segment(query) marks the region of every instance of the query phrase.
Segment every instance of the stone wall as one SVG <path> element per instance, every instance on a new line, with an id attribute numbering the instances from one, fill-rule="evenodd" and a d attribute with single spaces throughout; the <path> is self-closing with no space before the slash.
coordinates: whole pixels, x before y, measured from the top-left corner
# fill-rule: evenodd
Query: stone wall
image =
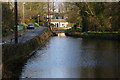
<path id="1" fill-rule="evenodd" d="M 2 72 L 2 78 L 17 78 L 19 77 L 22 70 L 22 68 L 26 62 L 31 56 L 32 55 L 33 55 L 35 50 L 42 47 L 43 46 L 44 46 L 47 41 L 52 36 L 52 32 L 51 34 L 50 30 L 46 30 L 45 32 L 40 35 L 36 37 L 35 37 L 32 39 L 26 42 L 21 44 L 22 43 L 15 44 L 3 45 L 2 48 L 2 65 L 3 63 Z"/>

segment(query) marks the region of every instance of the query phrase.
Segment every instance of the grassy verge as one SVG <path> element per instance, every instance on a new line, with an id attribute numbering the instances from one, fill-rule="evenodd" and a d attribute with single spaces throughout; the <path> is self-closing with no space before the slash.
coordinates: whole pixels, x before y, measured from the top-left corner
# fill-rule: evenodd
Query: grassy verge
<path id="1" fill-rule="evenodd" d="M 3 79 L 10 78 L 19 78 L 19 76 L 22 70 L 22 68 L 26 62 L 28 58 L 30 58 L 32 54 L 33 56 L 33 51 L 39 47 L 42 47 L 50 37 L 51 35 L 52 37 L 52 33 L 48 30 L 46 31 L 42 34 L 41 35 L 34 38 L 26 42 L 21 44 L 17 44 L 3 45 L 2 48 L 3 48 L 2 51 L 2 61 L 3 65 L 2 72 L 2 77 Z"/>
<path id="2" fill-rule="evenodd" d="M 118 32 L 97 32 L 93 31 L 83 32 L 82 33 L 80 29 L 74 30 L 68 29 L 70 30 L 66 30 L 65 33 L 67 36 L 77 37 L 86 38 L 100 39 L 107 39 L 120 40 L 120 33 Z"/>

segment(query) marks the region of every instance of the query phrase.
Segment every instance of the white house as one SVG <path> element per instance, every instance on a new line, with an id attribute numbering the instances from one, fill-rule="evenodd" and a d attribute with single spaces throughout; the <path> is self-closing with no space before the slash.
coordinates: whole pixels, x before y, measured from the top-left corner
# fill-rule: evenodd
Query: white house
<path id="1" fill-rule="evenodd" d="M 51 23 L 54 24 L 54 27 L 67 27 L 68 26 L 68 22 L 64 19 L 51 19 Z"/>

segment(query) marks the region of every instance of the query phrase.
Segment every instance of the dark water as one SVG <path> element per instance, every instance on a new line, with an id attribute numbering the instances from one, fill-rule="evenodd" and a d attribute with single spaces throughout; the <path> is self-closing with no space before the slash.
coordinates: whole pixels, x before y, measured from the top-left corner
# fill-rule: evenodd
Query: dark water
<path id="1" fill-rule="evenodd" d="M 94 77 L 101 78 L 111 78 L 118 77 L 118 62 L 119 44 L 120 44 L 119 41 L 107 40 L 89 39 L 76 38 L 68 37 L 59 37 L 55 36 L 57 37 L 52 37 L 47 44 L 42 50 L 38 50 L 34 56 L 30 59 L 28 61 L 26 65 L 24 66 L 23 71 L 21 77 L 36 78 L 96 78 Z"/>

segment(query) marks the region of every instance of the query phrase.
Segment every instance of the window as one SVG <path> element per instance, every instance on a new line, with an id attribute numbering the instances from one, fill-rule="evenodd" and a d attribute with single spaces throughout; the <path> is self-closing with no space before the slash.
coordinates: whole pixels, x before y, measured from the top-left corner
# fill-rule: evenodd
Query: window
<path id="1" fill-rule="evenodd" d="M 62 27 L 65 27 L 65 24 L 62 24 Z"/>

